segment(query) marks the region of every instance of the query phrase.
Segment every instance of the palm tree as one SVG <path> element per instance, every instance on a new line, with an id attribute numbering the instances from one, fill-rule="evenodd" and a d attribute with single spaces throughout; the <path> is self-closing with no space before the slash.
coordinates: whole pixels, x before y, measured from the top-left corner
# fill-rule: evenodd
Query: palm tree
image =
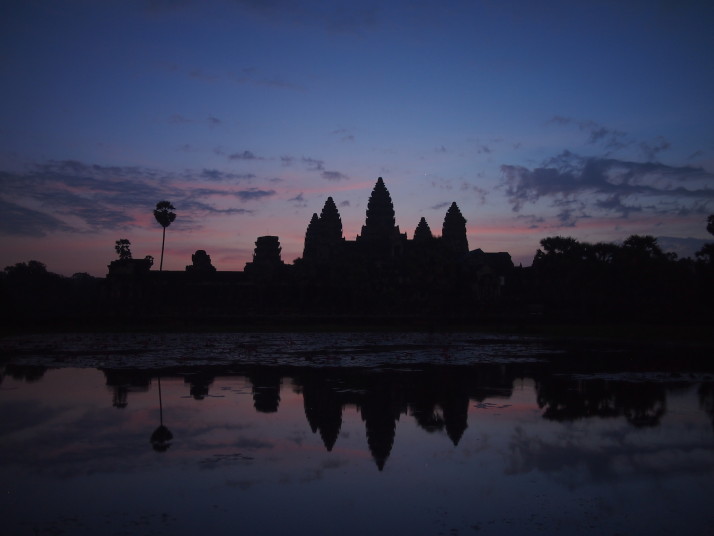
<path id="1" fill-rule="evenodd" d="M 160 420 L 160 426 L 150 435 L 150 441 L 154 450 L 158 452 L 165 452 L 171 445 L 170 441 L 173 439 L 173 435 L 169 429 L 163 424 L 163 410 L 160 377 L 158 375 L 158 390 L 159 398 Z"/>
<path id="2" fill-rule="evenodd" d="M 176 214 L 171 211 L 176 209 L 169 201 L 161 201 L 158 202 L 154 211 L 154 215 L 158 223 L 163 226 L 162 248 L 161 252 L 160 271 L 162 271 L 166 228 L 175 220 Z"/>

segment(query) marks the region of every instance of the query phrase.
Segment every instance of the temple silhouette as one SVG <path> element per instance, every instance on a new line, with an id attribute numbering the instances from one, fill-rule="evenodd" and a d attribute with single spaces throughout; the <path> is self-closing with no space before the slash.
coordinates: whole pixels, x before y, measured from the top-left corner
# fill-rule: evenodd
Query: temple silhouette
<path id="1" fill-rule="evenodd" d="M 305 418 L 313 434 L 318 434 L 326 450 L 330 453 L 339 442 L 345 408 L 356 408 L 364 424 L 365 442 L 378 470 L 382 472 L 391 453 L 397 433 L 397 424 L 402 417 L 410 417 L 429 434 L 442 433 L 454 446 L 458 445 L 468 425 L 468 404 L 482 402 L 486 399 L 509 399 L 518 372 L 513 366 L 485 365 L 478 372 L 473 369 L 437 367 L 421 370 L 368 371 L 356 369 L 285 368 L 248 366 L 237 372 L 220 368 L 168 370 L 163 373 L 164 378 L 182 377 L 189 390 L 189 397 L 199 402 L 210 395 L 209 391 L 216 378 L 242 377 L 248 380 L 252 388 L 253 409 L 259 413 L 277 413 L 280 407 L 280 389 L 284 382 L 302 395 Z M 155 381 L 161 381 L 156 371 L 104 368 L 103 372 L 114 408 L 123 409 L 128 406 L 128 395 L 146 393 Z"/>
<path id="2" fill-rule="evenodd" d="M 543 419 L 560 422 L 572 422 L 583 419 L 623 419 L 634 428 L 656 428 L 667 413 L 667 392 L 678 388 L 659 383 L 610 381 L 596 378 L 586 380 L 570 377 L 563 372 L 573 370 L 572 359 L 566 358 L 548 365 L 521 363 L 481 364 L 477 367 L 431 366 L 369 370 L 358 368 L 263 367 L 257 366 L 174 369 L 162 372 L 165 378 L 184 378 L 190 397 L 197 401 L 212 396 L 209 392 L 216 379 L 245 378 L 251 385 L 253 409 L 259 413 L 276 413 L 280 411 L 280 391 L 283 386 L 301 395 L 306 423 L 312 433 L 318 435 L 327 452 L 339 448 L 344 412 L 349 408 L 357 410 L 364 425 L 364 442 L 378 470 L 383 470 L 391 454 L 397 435 L 397 424 L 402 419 L 411 419 L 425 432 L 442 436 L 457 448 L 469 425 L 478 428 L 479 421 L 475 413 L 469 416 L 469 407 L 488 402 L 492 407 L 509 405 L 516 383 L 528 378 L 533 379 L 537 403 Z M 155 370 L 101 368 L 112 396 L 113 406 L 121 410 L 128 406 L 128 397 L 147 392 L 161 378 Z M 714 418 L 714 388 L 704 382 L 699 388 L 700 407 L 709 418 Z M 37 369 L 32 367 L 10 366 L 6 374 L 29 381 L 37 381 Z M 643 354 L 638 366 L 646 370 L 650 364 Z M 589 366 L 581 364 L 575 370 L 588 370 Z"/>
<path id="3" fill-rule="evenodd" d="M 279 236 L 257 236 L 253 257 L 241 271 L 217 270 L 207 250 L 197 250 L 184 270 L 166 271 L 153 269 L 154 258 L 132 259 L 127 238 L 116 242 L 118 258 L 110 263 L 104 279 L 80 272 L 69 278 L 48 272 L 44 264 L 35 260 L 6 267 L 0 274 L 0 320 L 16 329 L 37 329 L 40 325 L 62 326 L 164 326 L 199 327 L 267 325 L 272 326 L 397 326 L 416 330 L 447 329 L 490 324 L 529 326 L 543 322 L 574 323 L 695 325 L 708 328 L 714 318 L 714 243 L 706 244 L 693 258 L 682 258 L 663 250 L 652 235 L 631 235 L 620 244 L 581 242 L 572 237 L 554 236 L 543 238 L 530 266 L 514 266 L 509 253 L 470 249 L 464 216 L 454 201 L 444 215 L 440 236 L 435 235 L 425 218 L 420 219 L 410 238 L 397 226 L 393 203 L 384 181 L 379 177 L 368 200 L 365 221 L 354 240 L 344 238 L 341 215 L 333 198 L 328 196 L 320 213 L 314 213 L 306 225 L 302 256 L 289 264 L 283 261 Z M 707 230 L 714 235 L 714 215 L 710 215 Z"/>
<path id="4" fill-rule="evenodd" d="M 107 293 L 117 311 L 168 311 L 198 315 L 232 314 L 335 315 L 386 315 L 459 316 L 497 305 L 514 267 L 510 255 L 504 252 L 487 253 L 479 249 L 469 250 L 466 232 L 466 221 L 455 201 L 449 206 L 443 221 L 441 236 L 434 236 L 425 218 L 421 218 L 410 240 L 396 223 L 393 202 L 381 176 L 372 190 L 367 206 L 365 223 L 354 240 L 345 240 L 339 211 L 332 197 L 327 198 L 320 214 L 313 214 L 306 228 L 303 254 L 290 265 L 282 260 L 279 236 L 261 236 L 257 238 L 252 260 L 246 264 L 243 271 L 217 271 L 205 249 L 196 251 L 185 271 L 154 271 L 147 259 L 125 259 L 114 261 L 108 266 Z"/>

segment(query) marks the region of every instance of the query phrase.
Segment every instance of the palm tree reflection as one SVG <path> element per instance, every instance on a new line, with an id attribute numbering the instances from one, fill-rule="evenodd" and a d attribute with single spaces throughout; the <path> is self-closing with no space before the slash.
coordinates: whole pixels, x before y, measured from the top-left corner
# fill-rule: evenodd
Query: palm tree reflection
<path id="1" fill-rule="evenodd" d="M 158 452 L 165 452 L 171 445 L 171 440 L 173 439 L 173 435 L 169 429 L 163 424 L 163 415 L 162 396 L 160 376 L 157 378 L 158 384 L 160 419 L 160 426 L 150 435 L 150 441 L 154 450 Z"/>

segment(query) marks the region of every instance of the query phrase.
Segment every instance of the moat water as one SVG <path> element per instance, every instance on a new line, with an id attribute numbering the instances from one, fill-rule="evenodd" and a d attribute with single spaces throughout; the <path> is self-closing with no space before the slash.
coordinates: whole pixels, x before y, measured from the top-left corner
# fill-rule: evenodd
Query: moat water
<path id="1" fill-rule="evenodd" d="M 4 534 L 135 535 L 242 534 L 460 534 L 709 534 L 714 523 L 714 372 L 695 350 L 626 348 L 581 342 L 564 344 L 537 339 L 483 334 L 154 334 L 38 335 L 2 339 L 0 398 L 0 513 Z"/>

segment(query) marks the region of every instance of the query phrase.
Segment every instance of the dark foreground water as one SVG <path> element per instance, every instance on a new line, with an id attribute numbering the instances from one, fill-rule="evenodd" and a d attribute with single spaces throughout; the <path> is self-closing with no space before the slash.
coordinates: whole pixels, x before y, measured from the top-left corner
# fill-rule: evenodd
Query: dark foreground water
<path id="1" fill-rule="evenodd" d="M 276 534 L 447 534 L 711 534 L 714 529 L 714 378 L 705 354 L 691 350 L 618 348 L 584 343 L 562 345 L 534 339 L 477 335 L 358 334 L 212 334 L 122 335 L 53 335 L 6 339 L 2 343 L 0 402 L 0 531 L 7 535 Z"/>

